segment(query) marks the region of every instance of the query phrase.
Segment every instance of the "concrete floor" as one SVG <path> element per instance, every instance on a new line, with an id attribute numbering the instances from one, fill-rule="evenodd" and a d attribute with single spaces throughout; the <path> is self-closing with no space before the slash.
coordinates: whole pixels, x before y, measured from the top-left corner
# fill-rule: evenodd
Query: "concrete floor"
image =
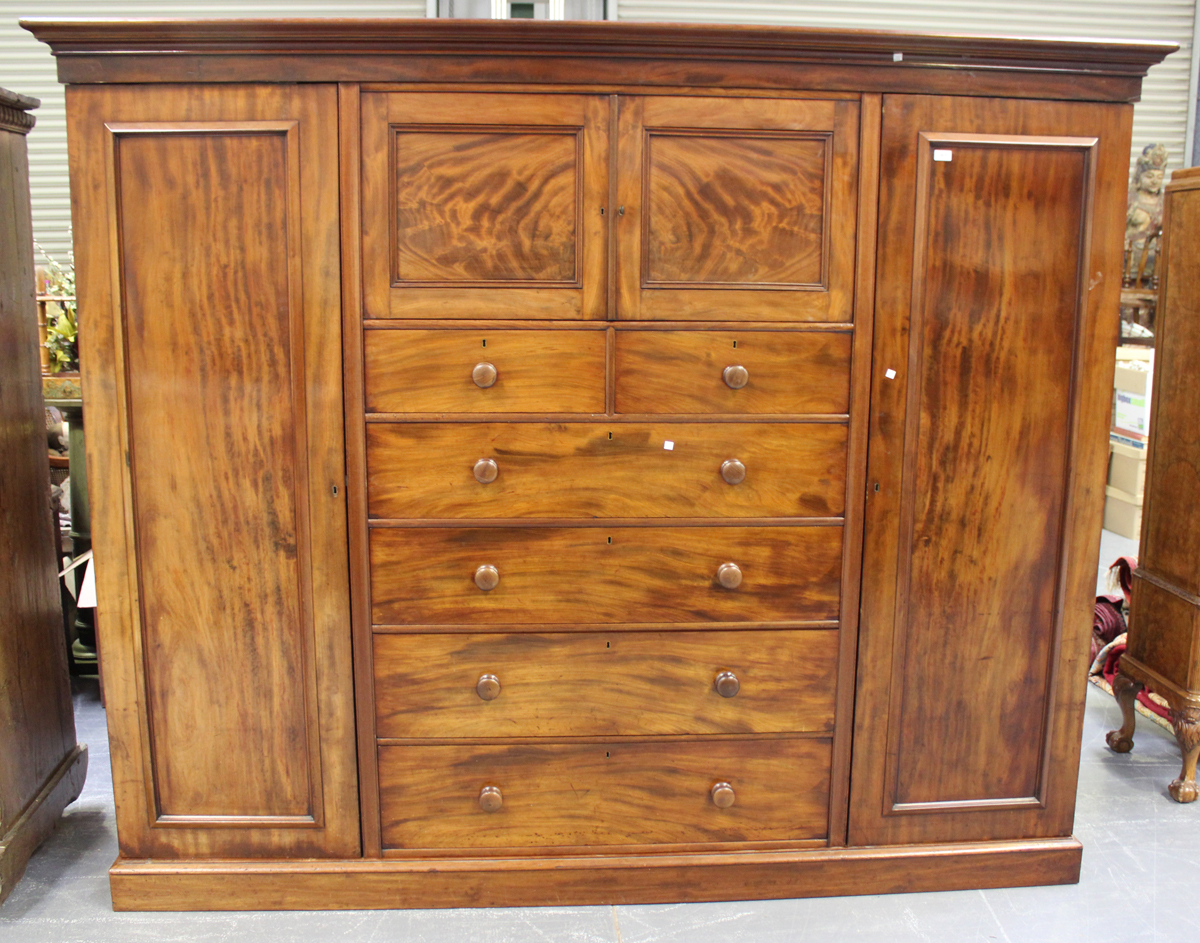
<path id="1" fill-rule="evenodd" d="M 84 943 L 292 941 L 393 941 L 505 943 L 548 940 L 557 943 L 708 943 L 773 943 L 777 941 L 954 943 L 969 941 L 1125 943 L 1200 939 L 1200 803 L 1183 807 L 1169 799 L 1165 785 L 1179 773 L 1179 754 L 1172 735 L 1139 715 L 1134 752 L 1120 757 L 1107 749 L 1103 734 L 1119 724 L 1119 711 L 1111 698 L 1089 685 L 1082 752 L 1075 834 L 1085 844 L 1081 882 L 1075 886 L 802 900 L 646 906 L 361 912 L 130 914 L 112 913 L 106 872 L 117 852 L 105 720 L 94 683 L 82 682 L 75 699 L 79 739 L 91 748 L 90 773 L 82 796 L 67 810 L 57 831 L 32 859 L 24 880 L 0 910 L 0 940 L 4 943 Z M 1105 533 L 1100 559 L 1105 565 L 1121 553 L 1136 553 L 1136 543 Z"/>

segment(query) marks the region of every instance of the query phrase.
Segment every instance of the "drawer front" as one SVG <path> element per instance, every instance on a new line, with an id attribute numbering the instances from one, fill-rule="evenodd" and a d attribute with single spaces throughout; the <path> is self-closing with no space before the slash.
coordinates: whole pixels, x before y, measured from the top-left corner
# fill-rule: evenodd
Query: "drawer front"
<path id="1" fill-rule="evenodd" d="M 603 413 L 605 409 L 605 378 L 606 336 L 603 330 L 395 330 L 377 329 L 364 332 L 366 411 L 373 413 Z M 491 365 L 496 375 L 491 385 L 480 386 L 475 378 L 478 365 Z M 487 383 L 490 375 L 486 367 L 479 368 L 479 382 Z"/>
<path id="2" fill-rule="evenodd" d="M 841 569 L 842 531 L 840 526 L 706 527 L 594 527 L 373 528 L 370 536 L 372 609 L 375 624 L 490 624 L 762 622 L 830 620 L 837 619 Z M 740 570 L 741 582 L 731 589 L 719 582 L 719 568 L 731 562 Z M 480 589 L 475 580 L 487 577 L 486 567 L 494 568 L 499 581 L 491 590 Z"/>
<path id="3" fill-rule="evenodd" d="M 491 848 L 822 839 L 827 834 L 830 740 L 789 738 L 752 741 L 712 740 L 571 744 L 380 746 L 379 761 L 382 830 L 384 848 Z M 722 809 L 713 801 L 712 790 L 717 783 L 729 783 L 734 804 Z M 490 812 L 481 808 L 481 791 L 487 787 L 498 790 L 500 807 Z"/>
<path id="4" fill-rule="evenodd" d="M 385 738 L 626 736 L 731 733 L 832 732 L 838 647 L 837 630 L 628 632 L 624 633 L 377 635 L 373 638 L 378 736 Z"/>
<path id="5" fill-rule="evenodd" d="M 844 510 L 847 430 L 843 424 L 815 423 L 771 424 L 727 423 L 597 423 L 377 424 L 367 427 L 368 503 L 373 518 L 473 518 L 754 517 L 839 516 Z"/>
<path id="6" fill-rule="evenodd" d="M 616 338 L 615 388 L 617 412 L 629 414 L 846 414 L 849 408 L 851 334 L 844 332 L 755 332 L 618 330 Z M 743 367 L 746 372 L 746 385 L 733 389 L 725 379 L 726 367 Z"/>

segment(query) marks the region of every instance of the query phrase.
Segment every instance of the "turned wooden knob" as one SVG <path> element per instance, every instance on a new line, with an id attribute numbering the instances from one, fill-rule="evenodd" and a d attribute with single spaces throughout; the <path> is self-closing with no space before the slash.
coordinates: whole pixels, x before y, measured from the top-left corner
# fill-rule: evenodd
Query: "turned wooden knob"
<path id="1" fill-rule="evenodd" d="M 493 482 L 497 478 L 499 470 L 498 465 L 492 458 L 481 458 L 475 464 L 473 468 L 474 477 L 481 483 L 486 484 Z"/>
<path id="2" fill-rule="evenodd" d="M 480 362 L 473 368 L 471 376 L 474 383 L 481 388 L 487 388 L 492 386 L 496 382 L 498 375 L 496 367 L 490 362 Z"/>
<path id="3" fill-rule="evenodd" d="M 500 578 L 499 573 L 496 567 L 489 565 L 481 565 L 476 570 L 474 576 L 474 581 L 480 590 L 489 591 L 493 589 L 498 585 Z"/>
<path id="4" fill-rule="evenodd" d="M 726 809 L 734 805 L 736 798 L 735 791 L 729 782 L 717 782 L 711 788 L 710 793 L 713 803 L 719 808 Z"/>
<path id="5" fill-rule="evenodd" d="M 731 589 L 737 588 L 740 584 L 742 580 L 742 572 L 736 563 L 728 562 L 720 565 L 717 571 L 717 580 L 724 588 Z"/>
<path id="6" fill-rule="evenodd" d="M 715 686 L 718 693 L 725 698 L 730 698 L 736 696 L 740 689 L 740 683 L 734 672 L 727 670 L 723 670 L 716 675 L 715 680 Z"/>
<path id="7" fill-rule="evenodd" d="M 498 677 L 493 674 L 484 674 L 478 680 L 476 686 L 476 690 L 479 697 L 485 701 L 495 699 L 500 694 L 501 686 Z"/>
<path id="8" fill-rule="evenodd" d="M 481 789 L 478 800 L 480 808 L 484 811 L 490 813 L 498 811 L 503 806 L 503 798 L 500 788 L 493 786 L 486 786 Z"/>
<path id="9" fill-rule="evenodd" d="M 732 389 L 740 389 L 746 386 L 748 382 L 749 376 L 748 370 L 744 366 L 738 365 L 731 365 L 724 368 L 722 376 L 725 383 Z"/>
<path id="10" fill-rule="evenodd" d="M 724 460 L 720 468 L 720 472 L 724 480 L 731 485 L 735 485 L 740 483 L 745 479 L 746 473 L 746 469 L 743 463 L 737 458 Z"/>

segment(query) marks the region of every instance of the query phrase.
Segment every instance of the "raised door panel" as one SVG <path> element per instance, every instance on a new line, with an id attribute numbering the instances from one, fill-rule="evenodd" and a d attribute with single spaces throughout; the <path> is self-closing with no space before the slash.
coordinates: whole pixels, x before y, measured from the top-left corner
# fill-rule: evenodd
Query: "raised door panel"
<path id="1" fill-rule="evenodd" d="M 863 624 L 850 831 L 852 843 L 1006 838 L 1070 833 L 1083 671 L 1102 487 L 1102 364 L 1114 335 L 1099 326 L 1106 274 L 1119 284 L 1120 257 L 1111 208 L 1128 133 L 1123 109 L 901 98 L 884 102 L 883 166 L 894 182 L 880 206 L 879 310 L 907 313 L 877 320 L 863 597 Z M 1097 219 L 1097 188 L 1106 212 Z"/>
<path id="2" fill-rule="evenodd" d="M 604 96 L 397 92 L 363 94 L 361 102 L 363 301 L 367 318 L 605 318 L 609 101 Z"/>
<path id="3" fill-rule="evenodd" d="M 656 97 L 627 97 L 620 101 L 618 177 L 618 317 L 631 319 L 770 320 L 850 321 L 856 226 L 858 103 L 850 101 Z"/>
<path id="4" fill-rule="evenodd" d="M 337 330 L 338 278 L 337 149 L 324 130 L 337 121 L 334 90 L 282 88 L 217 92 L 184 88 L 154 97 L 116 89 L 87 89 L 71 99 L 78 218 L 107 220 L 109 244 L 87 231 L 82 243 L 97 254 L 81 275 L 81 304 L 92 313 L 84 357 L 118 367 L 89 397 L 89 465 L 99 492 L 115 497 L 94 521 L 107 680 L 121 689 L 112 715 L 121 848 L 125 855 L 357 855 L 359 850 L 347 590 L 343 447 Z"/>

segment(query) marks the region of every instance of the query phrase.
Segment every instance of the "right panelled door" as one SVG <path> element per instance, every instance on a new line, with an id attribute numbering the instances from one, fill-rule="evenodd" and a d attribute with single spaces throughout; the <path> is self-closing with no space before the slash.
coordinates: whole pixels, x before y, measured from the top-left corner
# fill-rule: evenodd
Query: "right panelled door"
<path id="1" fill-rule="evenodd" d="M 878 265 L 860 649 L 849 837 L 851 845 L 1068 836 L 1072 826 L 1092 598 L 1102 510 L 1108 412 L 1120 277 L 1130 112 L 1127 106 L 891 95 L 884 99 Z"/>

